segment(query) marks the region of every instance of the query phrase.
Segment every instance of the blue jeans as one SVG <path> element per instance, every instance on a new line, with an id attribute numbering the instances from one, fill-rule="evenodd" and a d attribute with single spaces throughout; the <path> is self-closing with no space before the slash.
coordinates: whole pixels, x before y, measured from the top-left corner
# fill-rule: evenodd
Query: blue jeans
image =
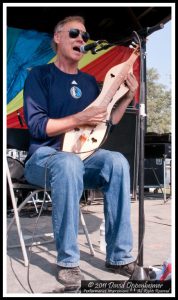
<path id="1" fill-rule="evenodd" d="M 129 165 L 126 159 L 121 153 L 100 149 L 83 161 L 77 155 L 70 153 L 57 151 L 50 147 L 39 147 L 26 163 L 25 170 L 25 176 L 28 182 L 44 187 L 46 182 L 46 186 L 51 189 L 52 207 L 52 220 L 57 252 L 57 264 L 66 267 L 74 267 L 79 265 L 80 253 L 77 241 L 79 220 L 79 203 L 84 189 L 99 189 L 103 192 L 104 198 L 104 203 L 106 250 L 106 262 L 115 265 L 123 265 L 135 261 L 131 254 L 132 246 L 132 233 L 130 219 L 130 182 Z"/>

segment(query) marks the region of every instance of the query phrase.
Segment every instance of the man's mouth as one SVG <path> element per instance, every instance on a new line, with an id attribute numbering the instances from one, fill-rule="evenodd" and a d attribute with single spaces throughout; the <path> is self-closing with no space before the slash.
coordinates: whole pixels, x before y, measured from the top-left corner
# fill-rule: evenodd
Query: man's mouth
<path id="1" fill-rule="evenodd" d="M 73 46 L 73 50 L 79 52 L 80 52 L 80 47 L 75 46 L 74 48 Z"/>

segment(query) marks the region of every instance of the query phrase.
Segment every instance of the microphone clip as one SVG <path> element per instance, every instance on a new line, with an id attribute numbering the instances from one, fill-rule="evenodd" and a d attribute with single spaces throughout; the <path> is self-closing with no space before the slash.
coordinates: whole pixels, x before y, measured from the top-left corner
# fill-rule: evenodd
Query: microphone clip
<path id="1" fill-rule="evenodd" d="M 101 41 L 100 49 L 99 47 L 98 50 L 96 46 L 93 50 L 92 48 L 91 52 L 92 54 L 96 54 L 98 52 L 103 50 L 107 50 L 109 48 L 113 46 L 114 45 L 109 43 L 105 40 L 103 41 Z M 103 44 L 104 43 L 106 44 Z"/>

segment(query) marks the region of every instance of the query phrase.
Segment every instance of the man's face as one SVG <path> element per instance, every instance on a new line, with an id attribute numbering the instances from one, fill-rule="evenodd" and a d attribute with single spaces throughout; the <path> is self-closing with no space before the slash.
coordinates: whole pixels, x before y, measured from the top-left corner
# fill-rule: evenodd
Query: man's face
<path id="1" fill-rule="evenodd" d="M 77 21 L 72 21 L 68 23 L 67 23 L 54 35 L 54 39 L 57 44 L 58 48 L 58 51 L 60 56 L 73 61 L 78 62 L 81 58 L 83 55 L 80 51 L 80 46 L 86 44 L 82 37 L 82 33 L 86 31 L 85 26 L 81 23 Z M 76 31 L 74 30 L 74 32 L 70 33 L 70 29 L 71 31 L 72 29 L 78 29 L 81 33 L 77 35 Z"/>

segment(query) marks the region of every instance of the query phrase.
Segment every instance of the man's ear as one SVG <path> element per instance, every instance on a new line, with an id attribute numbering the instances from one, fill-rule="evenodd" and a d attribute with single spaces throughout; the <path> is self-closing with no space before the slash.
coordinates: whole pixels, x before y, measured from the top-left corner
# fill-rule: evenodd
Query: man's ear
<path id="1" fill-rule="evenodd" d="M 55 43 L 58 44 L 60 41 L 60 37 L 58 33 L 56 33 L 58 32 L 54 33 L 54 37 L 53 38 Z"/>

